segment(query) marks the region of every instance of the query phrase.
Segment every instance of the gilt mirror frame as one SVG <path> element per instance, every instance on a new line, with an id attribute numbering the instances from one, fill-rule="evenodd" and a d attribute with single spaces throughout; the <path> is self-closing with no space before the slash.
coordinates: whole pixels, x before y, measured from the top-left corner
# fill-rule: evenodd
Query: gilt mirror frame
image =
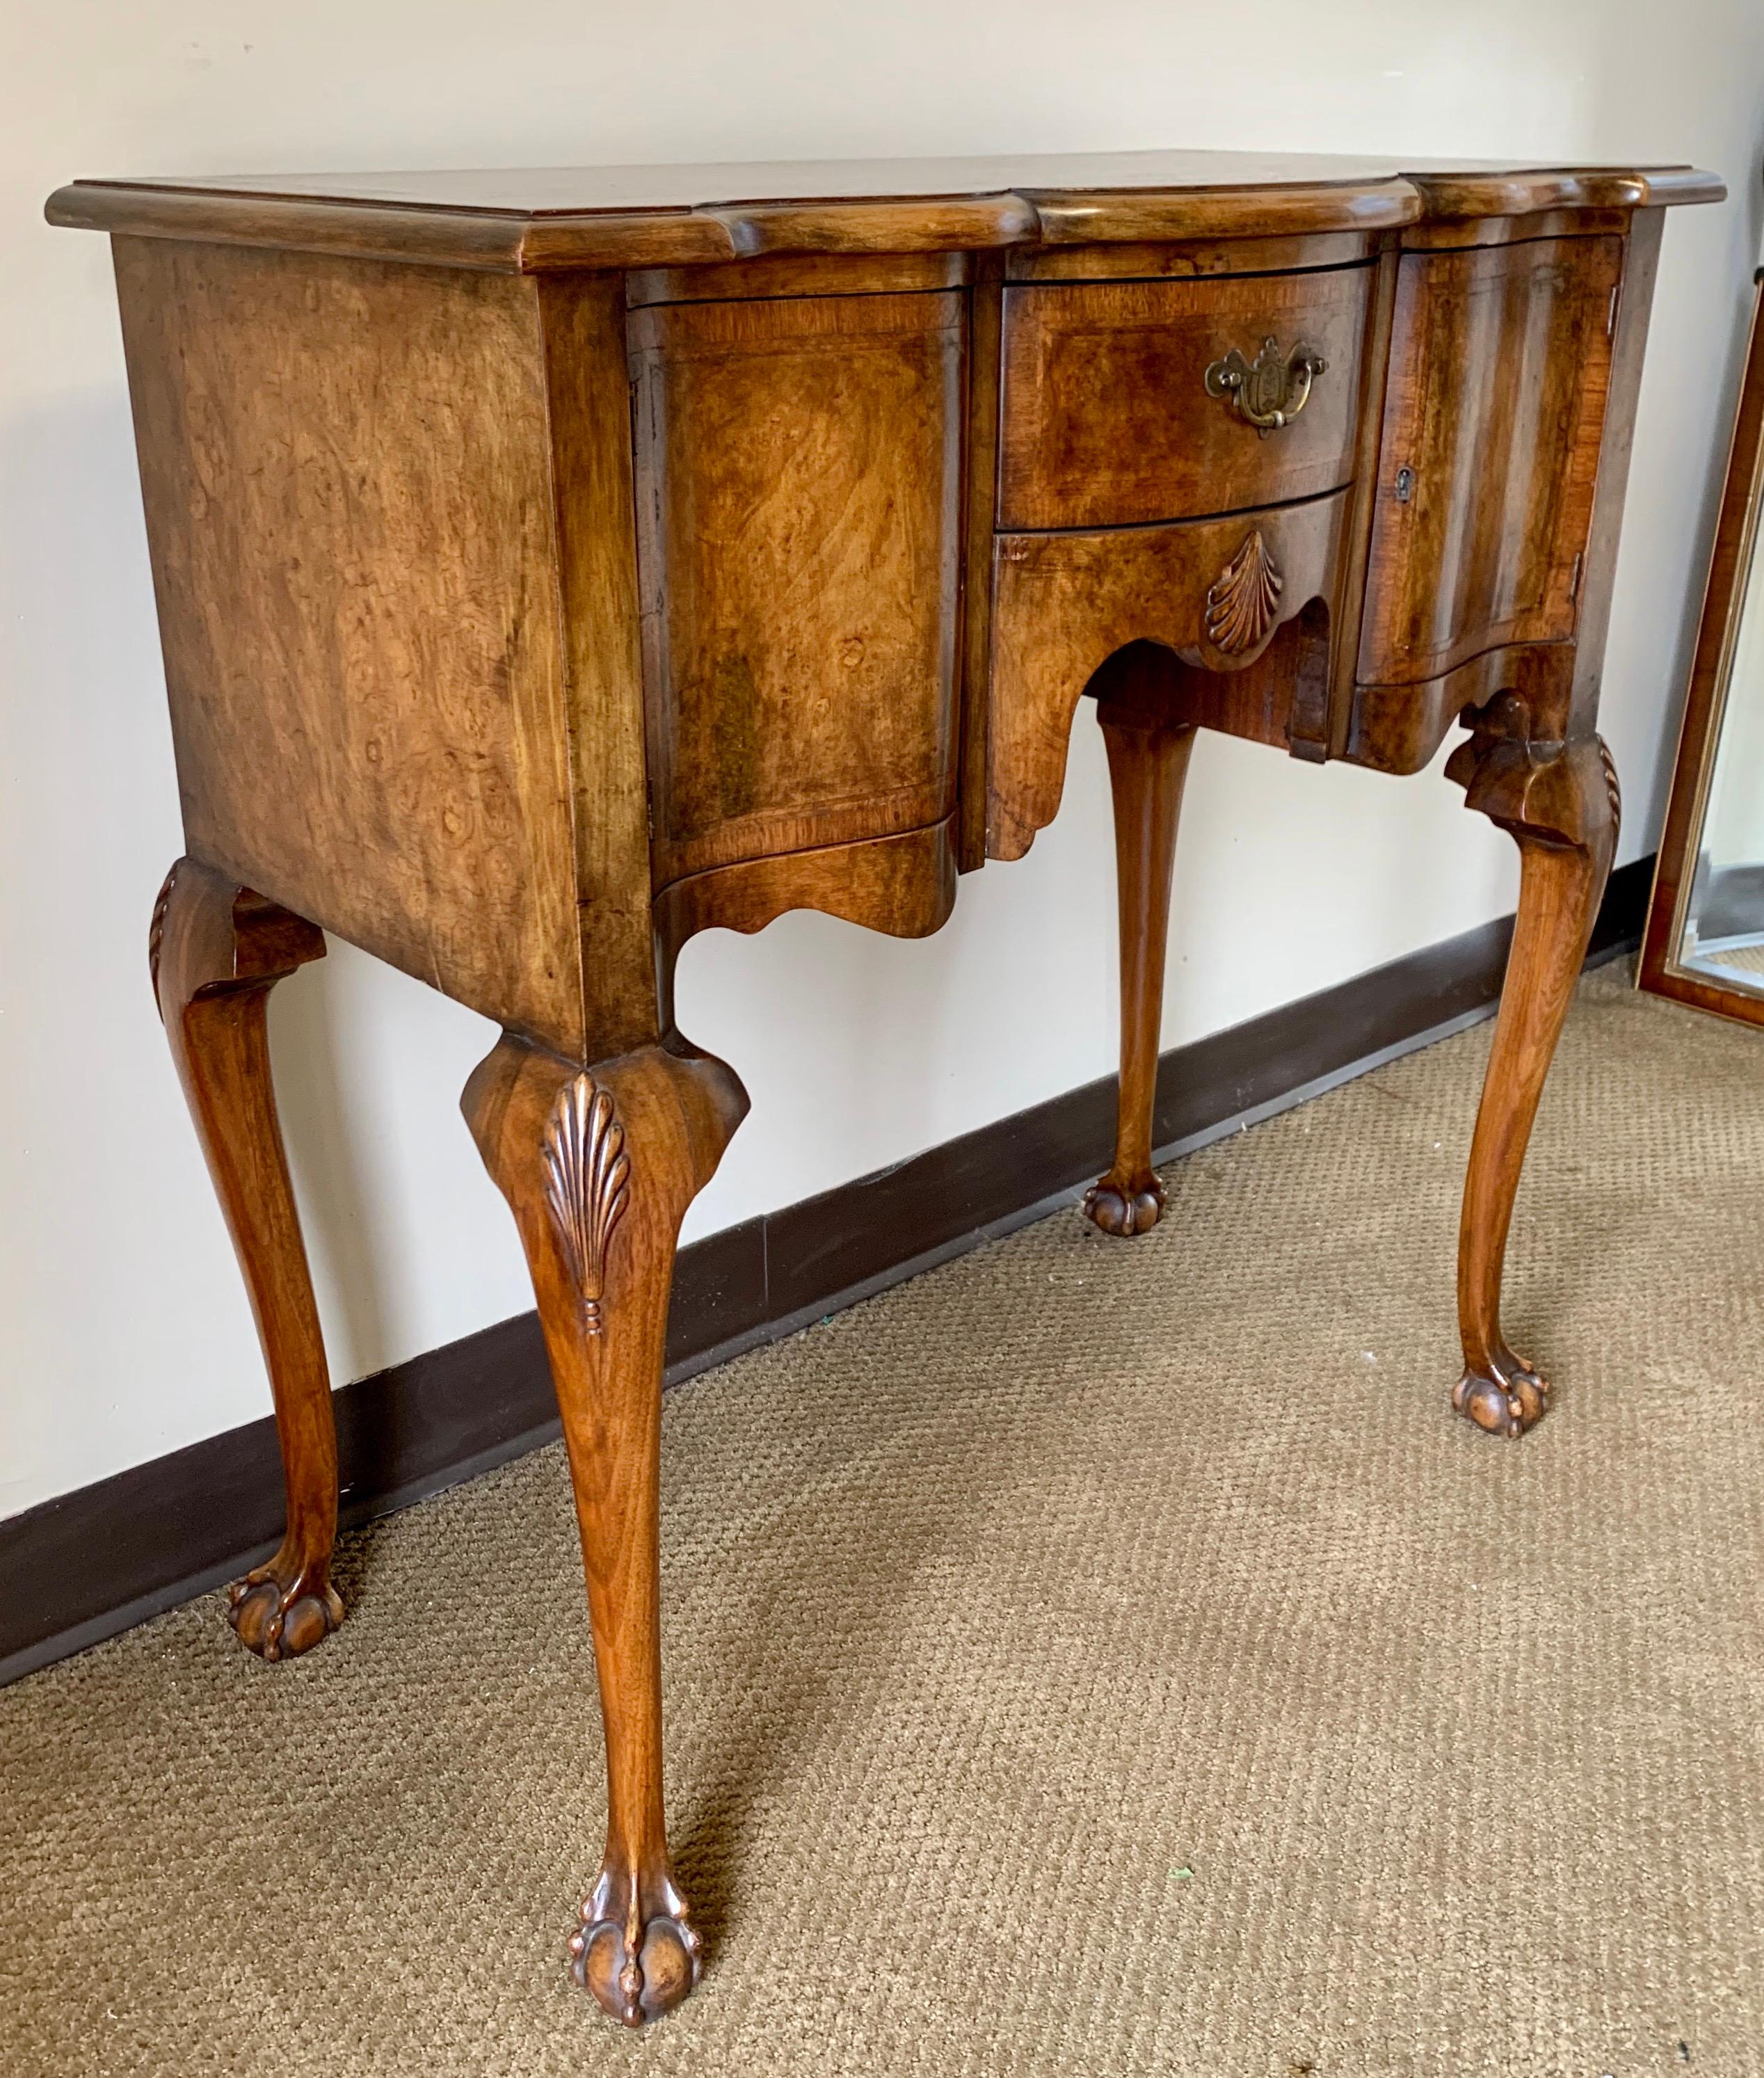
<path id="1" fill-rule="evenodd" d="M 1637 987 L 1734 1019 L 1764 1025 L 1764 993 L 1753 994 L 1686 966 L 1680 958 L 1730 684 L 1733 656 L 1757 553 L 1761 508 L 1764 507 L 1764 267 L 1754 276 L 1757 293 L 1669 802 L 1637 974 Z M 1754 611 L 1764 612 L 1764 574 L 1761 574 Z"/>

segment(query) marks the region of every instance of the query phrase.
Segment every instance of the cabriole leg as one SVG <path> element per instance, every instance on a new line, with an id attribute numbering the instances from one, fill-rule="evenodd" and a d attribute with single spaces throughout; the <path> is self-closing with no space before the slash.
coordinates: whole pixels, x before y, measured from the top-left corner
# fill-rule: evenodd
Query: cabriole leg
<path id="1" fill-rule="evenodd" d="M 231 1621 L 242 1642 L 269 1661 L 293 1656 L 315 1646 L 342 1621 L 343 1605 L 328 1577 L 337 1516 L 338 1475 L 328 1371 L 273 1098 L 267 1037 L 267 995 L 276 983 L 325 951 L 318 928 L 202 863 L 186 857 L 169 874 L 155 909 L 149 945 L 152 983 L 177 1069 L 248 1287 L 272 1387 L 286 1493 L 286 1533 L 276 1555 L 230 1588 Z"/>
<path id="2" fill-rule="evenodd" d="M 1110 767 L 1116 851 L 1120 975 L 1120 1069 L 1115 1159 L 1110 1171 L 1086 1194 L 1084 1212 L 1103 1231 L 1124 1237 L 1144 1233 L 1157 1223 L 1166 1195 L 1151 1166 L 1153 1122 L 1174 858 L 1181 798 L 1195 729 L 1105 699 L 1098 705 Z"/>
<path id="3" fill-rule="evenodd" d="M 663 1809 L 659 1612 L 660 1400 L 668 1304 L 678 1230 L 687 1205 L 711 1176 L 748 1103 L 732 1071 L 712 1058 L 650 1046 L 587 1070 L 507 1036 L 468 1082 L 461 1106 L 489 1171 L 511 1206 L 528 1261 L 561 1409 L 582 1542 L 607 1757 L 608 1812 L 606 1857 L 571 1942 L 574 1973 L 608 2012 L 632 2027 L 669 2011 L 697 1982 L 700 1946 L 670 1868 Z"/>
<path id="4" fill-rule="evenodd" d="M 1546 1409 L 1549 1387 L 1533 1365 L 1512 1351 L 1500 1328 L 1499 1301 L 1507 1237 L 1523 1162 L 1549 1064 L 1579 975 L 1614 851 L 1620 812 L 1617 782 L 1608 749 L 1595 736 L 1557 745 L 1527 741 L 1520 704 L 1509 700 L 1476 724 L 1477 733 L 1454 753 L 1446 771 L 1466 788 L 1466 804 L 1488 814 L 1519 843 L 1523 876 L 1516 926 L 1469 1162 L 1460 1228 L 1457 1298 L 1465 1370 L 1453 1396 L 1453 1408 L 1488 1432 L 1516 1437 Z"/>

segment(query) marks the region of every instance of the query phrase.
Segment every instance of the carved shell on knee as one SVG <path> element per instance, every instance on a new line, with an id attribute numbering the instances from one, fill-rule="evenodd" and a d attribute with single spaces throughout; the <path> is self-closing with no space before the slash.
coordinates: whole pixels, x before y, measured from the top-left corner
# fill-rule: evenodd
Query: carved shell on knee
<path id="1" fill-rule="evenodd" d="M 156 1007 L 158 1001 L 158 986 L 164 938 L 169 904 L 177 874 L 177 867 L 175 864 L 167 874 L 158 895 L 151 917 L 148 937 L 148 958 L 150 983 Z"/>
<path id="2" fill-rule="evenodd" d="M 1259 646 L 1274 623 L 1284 580 L 1272 561 L 1259 529 L 1253 530 L 1207 592 L 1205 607 L 1205 628 L 1209 641 L 1216 649 L 1228 655 L 1245 655 Z"/>
<path id="3" fill-rule="evenodd" d="M 1621 826 L 1621 799 L 1620 788 L 1612 757 L 1603 737 L 1598 739 L 1599 751 L 1614 831 Z"/>
<path id="4" fill-rule="evenodd" d="M 543 1148 L 545 1197 L 569 1277 L 582 1302 L 586 1332 L 597 1336 L 604 1331 L 600 1306 L 604 1296 L 608 1252 L 613 1234 L 628 1206 L 631 1162 L 612 1095 L 585 1071 L 575 1076 L 561 1091 L 546 1125 Z"/>

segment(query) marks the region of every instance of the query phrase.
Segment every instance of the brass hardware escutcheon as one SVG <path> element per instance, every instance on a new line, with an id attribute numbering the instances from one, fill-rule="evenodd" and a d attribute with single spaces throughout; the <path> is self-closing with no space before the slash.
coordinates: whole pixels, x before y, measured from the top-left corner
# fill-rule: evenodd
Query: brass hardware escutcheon
<path id="1" fill-rule="evenodd" d="M 1207 394 L 1232 401 L 1242 418 L 1265 436 L 1295 419 L 1309 398 L 1314 378 L 1326 371 L 1328 364 L 1320 352 L 1302 341 L 1283 353 L 1274 337 L 1268 336 L 1252 363 L 1235 347 L 1206 369 L 1204 382 Z"/>

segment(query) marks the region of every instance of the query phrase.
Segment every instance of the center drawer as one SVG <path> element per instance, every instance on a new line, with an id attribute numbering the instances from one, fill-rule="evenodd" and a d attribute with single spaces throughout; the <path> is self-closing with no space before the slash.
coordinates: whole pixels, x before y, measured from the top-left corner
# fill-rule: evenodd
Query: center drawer
<path id="1" fill-rule="evenodd" d="M 1351 480 L 1362 343 L 1373 269 L 1365 265 L 1296 273 L 1192 280 L 1015 284 L 1005 290 L 999 525 L 1006 530 L 1086 528 L 1185 519 L 1303 499 L 1339 488 Z"/>

